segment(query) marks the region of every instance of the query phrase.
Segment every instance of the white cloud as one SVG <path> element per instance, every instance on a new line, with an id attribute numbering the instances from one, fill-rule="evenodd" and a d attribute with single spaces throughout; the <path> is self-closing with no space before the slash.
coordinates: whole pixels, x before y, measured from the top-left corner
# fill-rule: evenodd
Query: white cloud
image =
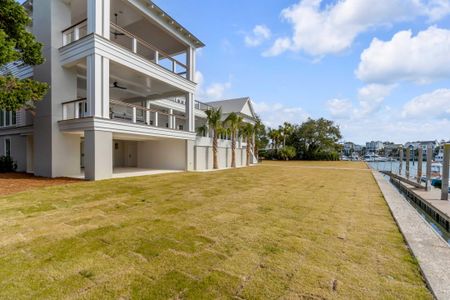
<path id="1" fill-rule="evenodd" d="M 327 101 L 326 105 L 328 110 L 333 117 L 340 118 L 347 118 L 351 116 L 353 112 L 353 105 L 350 100 L 344 99 L 335 98 L 328 101 Z"/>
<path id="2" fill-rule="evenodd" d="M 251 34 L 246 35 L 244 40 L 246 45 L 249 47 L 255 47 L 260 45 L 265 41 L 271 38 L 271 31 L 267 26 L 263 25 L 256 25 L 253 30 Z"/>
<path id="3" fill-rule="evenodd" d="M 392 115 L 385 117 L 378 115 L 370 118 L 361 119 L 357 122 L 353 121 L 346 121 L 338 120 L 343 136 L 347 140 L 362 144 L 369 140 L 394 141 L 392 142 L 403 143 L 414 140 L 439 140 L 444 139 L 448 141 L 450 129 L 450 121 L 446 119 L 441 120 L 437 119 L 420 121 L 400 118 L 398 116 Z"/>
<path id="4" fill-rule="evenodd" d="M 415 118 L 423 120 L 450 117 L 450 89 L 439 89 L 429 93 L 427 93 L 419 96 L 406 103 L 403 108 L 402 115 L 405 118 Z"/>
<path id="5" fill-rule="evenodd" d="M 219 100 L 224 98 L 227 92 L 232 86 L 231 82 L 231 78 L 226 82 L 218 82 L 212 83 L 205 87 L 205 82 L 203 74 L 199 71 L 196 71 L 195 76 L 195 81 L 197 85 L 196 95 L 198 99 L 203 100 Z"/>
<path id="6" fill-rule="evenodd" d="M 267 56 L 275 56 L 287 51 L 303 51 L 313 56 L 319 56 L 340 53 L 350 48 L 357 36 L 362 33 L 379 26 L 389 26 L 396 22 L 408 21 L 420 16 L 425 16 L 431 21 L 436 21 L 448 15 L 450 11 L 448 0 L 342 0 L 330 5 L 324 5 L 322 0 L 301 0 L 296 4 L 284 9 L 281 14 L 282 19 L 293 25 L 293 33 L 291 37 L 282 37 L 276 40 L 271 48 L 263 54 Z"/>
<path id="7" fill-rule="evenodd" d="M 253 105 L 256 112 L 261 118 L 266 126 L 274 128 L 277 127 L 285 122 L 295 123 L 298 124 L 304 121 L 308 118 L 308 114 L 300 107 L 291 107 L 278 103 L 254 102 Z"/>
<path id="8" fill-rule="evenodd" d="M 326 106 L 332 117 L 342 119 L 359 119 L 375 113 L 382 108 L 385 98 L 390 95 L 391 91 L 396 86 L 392 85 L 370 84 L 363 87 L 358 90 L 358 105 L 354 105 L 350 100 L 337 98 L 327 101 Z"/>
<path id="9" fill-rule="evenodd" d="M 393 85 L 369 84 L 359 89 L 358 92 L 359 107 L 355 109 L 355 115 L 358 117 L 363 117 L 374 112 L 379 110 L 385 99 L 391 92 L 394 87 Z"/>
<path id="10" fill-rule="evenodd" d="M 370 45 L 361 55 L 361 60 L 357 70 L 355 72 L 358 78 L 366 82 L 389 83 L 393 83 L 401 81 L 410 81 L 418 83 L 427 83 L 442 78 L 450 76 L 450 30 L 442 29 L 435 27 L 429 27 L 428 29 L 420 32 L 414 37 L 410 30 L 397 32 L 390 41 L 381 41 L 375 38 Z"/>

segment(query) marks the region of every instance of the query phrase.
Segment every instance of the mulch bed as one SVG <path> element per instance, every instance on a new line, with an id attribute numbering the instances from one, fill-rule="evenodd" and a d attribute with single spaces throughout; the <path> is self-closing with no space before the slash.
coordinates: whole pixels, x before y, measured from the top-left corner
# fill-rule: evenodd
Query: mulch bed
<path id="1" fill-rule="evenodd" d="M 30 174 L 22 173 L 0 173 L 0 196 L 5 195 L 11 194 L 35 188 L 73 183 L 79 182 L 83 180 L 68 178 L 51 178 L 37 177 Z"/>

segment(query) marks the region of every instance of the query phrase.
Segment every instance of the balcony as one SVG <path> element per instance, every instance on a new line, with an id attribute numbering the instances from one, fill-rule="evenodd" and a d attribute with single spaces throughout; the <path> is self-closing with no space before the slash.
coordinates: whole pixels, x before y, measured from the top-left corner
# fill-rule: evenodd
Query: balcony
<path id="1" fill-rule="evenodd" d="M 184 78 L 188 79 L 188 68 L 187 64 L 180 62 L 176 57 L 184 57 L 186 61 L 186 53 L 182 54 L 170 55 L 150 43 L 119 26 L 111 22 L 111 36 L 110 41 L 119 46 L 173 73 Z M 68 45 L 86 36 L 87 34 L 87 19 L 84 20 L 73 25 L 66 29 L 62 32 L 63 38 L 63 46 Z"/>
<path id="2" fill-rule="evenodd" d="M 161 109 L 154 109 L 146 108 L 142 106 L 128 103 L 118 100 L 110 99 L 110 119 L 126 123 L 150 126 L 156 128 L 163 128 L 180 131 L 187 131 L 186 119 L 183 114 L 169 113 Z M 84 98 L 74 100 L 62 103 L 62 108 L 63 114 L 62 119 L 63 121 L 68 120 L 81 119 L 87 117 L 87 100 Z"/>

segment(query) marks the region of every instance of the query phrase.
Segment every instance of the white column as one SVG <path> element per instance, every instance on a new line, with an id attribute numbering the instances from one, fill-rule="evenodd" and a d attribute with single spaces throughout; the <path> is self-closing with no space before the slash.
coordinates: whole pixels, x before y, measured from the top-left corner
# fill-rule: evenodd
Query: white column
<path id="1" fill-rule="evenodd" d="M 97 34 L 109 39 L 110 35 L 110 0 L 87 0 L 87 17 L 88 21 L 87 32 L 88 34 L 93 33 Z"/>
<path id="2" fill-rule="evenodd" d="M 105 118 L 109 119 L 110 117 L 110 66 L 110 62 L 108 58 L 102 57 L 102 94 L 103 92 L 102 99 L 102 117 Z"/>
<path id="3" fill-rule="evenodd" d="M 187 95 L 186 93 L 185 109 L 186 123 L 187 127 L 187 131 L 191 132 L 195 132 L 195 121 L 194 94 L 190 93 L 188 93 Z"/>
<path id="4" fill-rule="evenodd" d="M 104 118 L 109 118 L 109 59 L 108 59 L 96 54 L 87 56 L 87 95 L 88 111 L 86 115 Z"/>
<path id="5" fill-rule="evenodd" d="M 448 200 L 449 176 L 450 153 L 450 144 L 445 144 L 444 146 L 444 150 L 443 171 L 442 180 L 441 193 L 441 200 Z"/>
<path id="6" fill-rule="evenodd" d="M 403 161 L 403 148 L 400 148 L 399 159 L 399 171 L 398 175 L 402 176 L 400 175 L 402 175 Z"/>
<path id="7" fill-rule="evenodd" d="M 89 180 L 94 180 L 107 179 L 112 177 L 113 169 L 113 158 L 112 147 L 113 141 L 112 136 L 112 132 L 108 132 L 95 130 L 87 130 L 85 133 L 85 178 Z"/>
<path id="8" fill-rule="evenodd" d="M 194 81 L 195 77 L 195 72 L 196 56 L 195 49 L 191 47 L 189 47 L 186 52 L 187 72 L 186 78 L 191 81 Z"/>

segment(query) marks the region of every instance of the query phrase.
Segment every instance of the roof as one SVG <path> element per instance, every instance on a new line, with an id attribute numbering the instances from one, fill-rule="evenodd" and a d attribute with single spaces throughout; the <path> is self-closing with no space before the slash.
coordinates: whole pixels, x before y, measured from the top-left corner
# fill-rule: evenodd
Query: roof
<path id="1" fill-rule="evenodd" d="M 208 102 L 205 104 L 207 104 L 214 107 L 221 107 L 223 115 L 224 114 L 229 114 L 233 112 L 247 116 L 254 119 L 256 117 L 251 100 L 249 97 L 242 97 L 244 98 L 239 98 L 223 100 L 219 101 Z"/>
<path id="2" fill-rule="evenodd" d="M 202 42 L 184 27 L 180 24 L 163 10 L 152 1 L 150 0 L 140 0 L 148 4 L 150 9 L 155 11 L 158 18 L 159 18 L 177 31 L 194 44 L 196 48 L 201 48 L 205 46 L 206 45 Z"/>

